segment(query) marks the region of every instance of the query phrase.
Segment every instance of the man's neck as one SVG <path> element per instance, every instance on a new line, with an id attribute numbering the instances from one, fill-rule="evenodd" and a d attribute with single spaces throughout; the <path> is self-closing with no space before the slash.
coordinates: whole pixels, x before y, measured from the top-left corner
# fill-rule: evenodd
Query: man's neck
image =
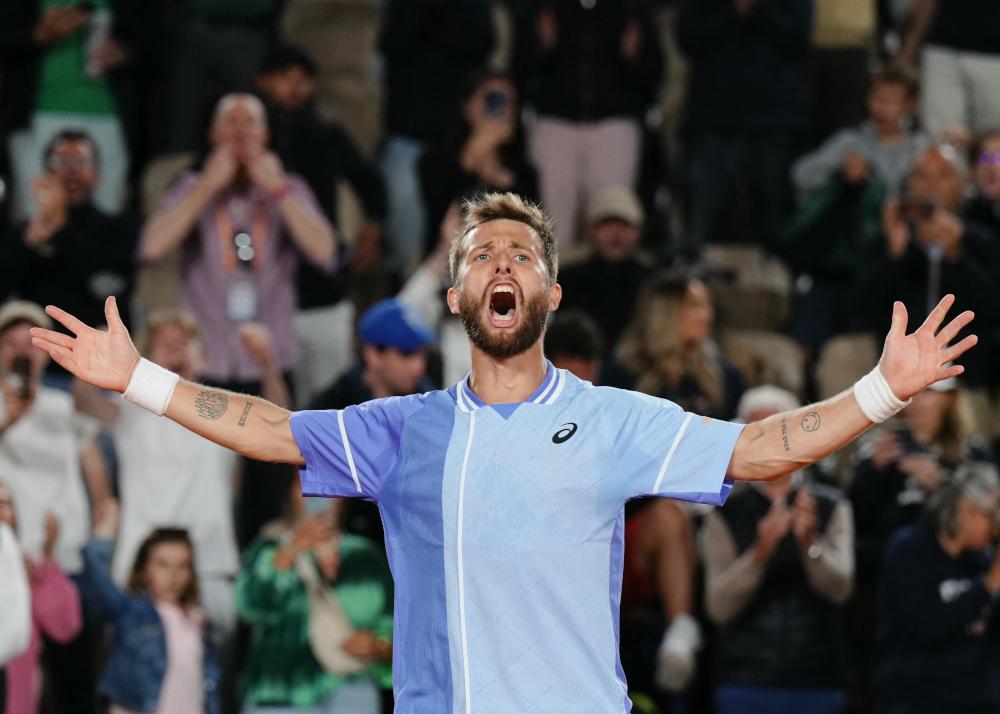
<path id="1" fill-rule="evenodd" d="M 473 345 L 472 352 L 472 369 L 470 377 L 470 385 L 475 394 L 486 404 L 520 403 L 526 401 L 538 388 L 546 377 L 547 365 L 543 354 L 541 339 L 536 344 L 523 353 L 508 358 L 500 359 L 492 357 Z"/>
<path id="2" fill-rule="evenodd" d="M 372 399 L 379 399 L 394 396 L 381 381 L 380 382 L 370 370 L 366 369 L 362 372 L 361 379 L 365 386 L 370 390 Z"/>

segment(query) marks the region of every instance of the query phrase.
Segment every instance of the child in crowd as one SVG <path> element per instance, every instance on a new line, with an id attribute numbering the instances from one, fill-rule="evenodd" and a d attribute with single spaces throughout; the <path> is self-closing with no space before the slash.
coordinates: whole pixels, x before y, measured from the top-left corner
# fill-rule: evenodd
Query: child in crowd
<path id="1" fill-rule="evenodd" d="M 118 519 L 118 507 L 110 507 L 94 529 L 93 536 L 83 550 L 85 566 L 83 582 L 99 616 L 114 623 L 114 634 L 107 664 L 99 686 L 99 692 L 111 702 L 110 714 L 217 714 L 220 705 L 218 696 L 219 666 L 208 640 L 199 601 L 198 579 L 193 567 L 194 558 L 193 547 L 186 531 L 174 528 L 157 528 L 145 539 L 139 548 L 124 593 L 115 583 L 110 574 L 109 566 Z"/>
<path id="2" fill-rule="evenodd" d="M 59 520 L 49 513 L 45 520 L 45 538 L 41 557 L 25 556 L 24 561 L 30 593 L 30 637 L 27 649 L 5 664 L 7 683 L 6 701 L 0 697 L 0 712 L 7 714 L 36 714 L 42 689 L 42 679 L 39 663 L 42 635 L 59 643 L 68 642 L 76 636 L 82 625 L 82 615 L 79 595 L 75 587 L 52 557 L 59 534 Z M 0 524 L 4 524 L 17 534 L 17 520 L 12 490 L 0 481 Z M 0 608 L 4 618 L 8 614 Z"/>
<path id="3" fill-rule="evenodd" d="M 889 67 L 876 72 L 872 78 L 867 101 L 869 119 L 858 127 L 841 130 L 832 136 L 815 151 L 799 158 L 792 167 L 792 179 L 800 201 L 825 185 L 830 178 L 839 172 L 843 180 L 852 185 L 858 185 L 873 179 L 879 179 L 884 182 L 890 194 L 898 194 L 913 160 L 919 152 L 931 144 L 926 136 L 912 128 L 912 118 L 916 108 L 918 84 L 914 76 L 901 68 Z"/>

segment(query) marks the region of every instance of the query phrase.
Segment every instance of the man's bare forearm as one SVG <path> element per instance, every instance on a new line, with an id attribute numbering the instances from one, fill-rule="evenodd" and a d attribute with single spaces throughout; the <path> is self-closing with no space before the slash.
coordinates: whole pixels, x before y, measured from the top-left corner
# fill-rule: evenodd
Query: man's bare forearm
<path id="1" fill-rule="evenodd" d="M 264 461 L 289 463 L 299 465 L 304 464 L 304 459 L 295 442 L 290 425 L 291 412 L 263 399 L 209 387 L 182 380 L 177 385 L 165 414 L 169 418 L 188 429 L 214 442 L 250 458 Z"/>
<path id="2" fill-rule="evenodd" d="M 748 425 L 739 437 L 730 462 L 729 475 L 738 480 L 770 480 L 803 468 L 820 460 L 848 443 L 872 426 L 872 422 L 863 413 L 852 391 L 848 390 L 830 399 L 791 411 L 780 413 Z"/>
<path id="3" fill-rule="evenodd" d="M 279 209 L 293 240 L 302 252 L 318 265 L 327 266 L 332 265 L 336 250 L 336 244 L 332 227 L 326 219 L 303 200 L 295 196 L 286 196 L 279 203 Z"/>

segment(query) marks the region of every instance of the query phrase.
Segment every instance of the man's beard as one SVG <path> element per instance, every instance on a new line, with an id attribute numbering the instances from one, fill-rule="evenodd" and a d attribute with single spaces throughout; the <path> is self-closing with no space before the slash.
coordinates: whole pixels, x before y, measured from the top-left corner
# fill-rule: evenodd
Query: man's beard
<path id="1" fill-rule="evenodd" d="M 459 313 L 466 332 L 473 345 L 492 357 L 500 359 L 508 358 L 525 352 L 539 340 L 544 331 L 548 313 L 548 290 L 533 296 L 529 302 L 522 299 L 521 309 L 525 311 L 519 327 L 492 333 L 480 322 L 489 318 L 482 317 L 491 297 L 488 289 L 478 301 L 469 294 L 463 291 L 459 301 Z"/>

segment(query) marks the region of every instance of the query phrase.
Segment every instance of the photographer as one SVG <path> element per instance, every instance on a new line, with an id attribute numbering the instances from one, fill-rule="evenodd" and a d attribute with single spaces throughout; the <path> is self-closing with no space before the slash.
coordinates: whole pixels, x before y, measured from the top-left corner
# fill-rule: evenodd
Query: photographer
<path id="1" fill-rule="evenodd" d="M 875 679 L 880 701 L 879 711 L 888 714 L 967 714 L 995 712 L 1000 704 L 1000 682 L 995 642 L 988 635 L 994 600 L 1000 591 L 1000 552 L 990 556 L 988 547 L 997 534 L 997 515 L 1000 504 L 1000 479 L 994 466 L 987 464 L 967 464 L 937 490 L 929 503 L 929 522 L 898 531 L 886 549 L 878 595 L 879 631 Z"/>
<path id="2" fill-rule="evenodd" d="M 950 145 L 927 148 L 917 156 L 909 172 L 903 199 L 885 201 L 882 219 L 884 246 L 859 275 L 853 297 L 854 317 L 868 333 L 878 334 L 883 330 L 885 312 L 894 300 L 901 300 L 912 314 L 925 315 L 943 294 L 951 293 L 976 313 L 979 334 L 989 334 L 994 325 L 992 282 L 980 249 L 991 242 L 990 235 L 982 235 L 980 226 L 963 221 L 957 212 L 967 186 L 966 172 L 960 156 Z M 985 349 L 964 359 L 963 384 L 973 388 L 985 385 L 990 353 Z"/>
<path id="3" fill-rule="evenodd" d="M 103 301 L 113 294 L 121 306 L 123 320 L 129 325 L 128 307 L 135 275 L 134 254 L 140 226 L 138 220 L 128 214 L 112 215 L 101 210 L 94 203 L 95 191 L 101 178 L 103 158 L 90 134 L 67 129 L 56 135 L 44 149 L 44 169 L 32 183 L 32 218 L 15 227 L 0 247 L 0 299 L 12 293 L 42 305 L 49 303 L 67 304 L 91 324 L 103 324 Z"/>
<path id="4" fill-rule="evenodd" d="M 184 247 L 181 304 L 193 313 L 203 328 L 206 365 L 203 375 L 210 382 L 233 390 L 260 393 L 261 368 L 243 348 L 238 329 L 247 322 L 262 322 L 274 337 L 277 365 L 286 373 L 296 361 L 298 349 L 294 331 L 297 267 L 303 259 L 324 270 L 331 270 L 335 253 L 334 231 L 302 179 L 286 174 L 278 157 L 267 149 L 268 128 L 265 110 L 260 100 L 248 94 L 228 94 L 218 102 L 208 136 L 213 147 L 200 172 L 187 173 L 179 179 L 145 227 L 140 244 L 140 259 L 155 262 Z"/>

